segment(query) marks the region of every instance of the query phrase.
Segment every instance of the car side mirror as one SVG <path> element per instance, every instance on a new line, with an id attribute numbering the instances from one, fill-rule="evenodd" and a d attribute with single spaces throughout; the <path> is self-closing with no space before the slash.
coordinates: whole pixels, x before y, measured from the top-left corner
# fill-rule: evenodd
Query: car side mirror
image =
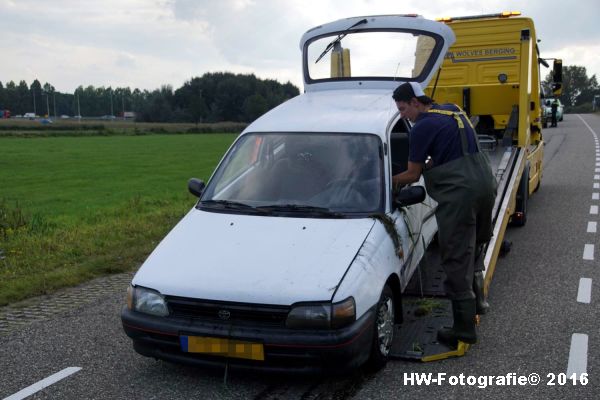
<path id="1" fill-rule="evenodd" d="M 206 185 L 202 180 L 195 178 L 191 178 L 188 182 L 188 189 L 191 194 L 197 197 L 201 196 L 204 189 L 205 189 Z"/>
<path id="2" fill-rule="evenodd" d="M 410 186 L 405 188 L 401 189 L 394 199 L 394 205 L 398 208 L 407 206 L 423 202 L 426 197 L 426 192 L 423 186 Z"/>

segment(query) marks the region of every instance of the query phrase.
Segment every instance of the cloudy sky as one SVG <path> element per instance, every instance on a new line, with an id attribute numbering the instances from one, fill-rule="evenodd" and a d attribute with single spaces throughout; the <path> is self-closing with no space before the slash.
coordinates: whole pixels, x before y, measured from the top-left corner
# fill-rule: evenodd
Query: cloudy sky
<path id="1" fill-rule="evenodd" d="M 135 87 L 152 90 L 166 83 L 176 88 L 192 77 L 215 71 L 229 71 L 239 73 L 253 73 L 260 77 L 289 81 L 302 88 L 299 42 L 302 33 L 317 25 L 350 16 L 417 13 L 427 18 L 494 13 L 509 10 L 518 10 L 535 21 L 543 57 L 562 57 L 565 65 L 581 65 L 600 79 L 600 0 L 565 1 L 561 0 L 433 0 L 417 2 L 398 0 L 60 0 L 0 0 L 0 47 L 1 51 L 0 82 L 26 80 L 29 85 L 35 79 L 53 84 L 58 91 L 71 92 L 79 85 Z"/>

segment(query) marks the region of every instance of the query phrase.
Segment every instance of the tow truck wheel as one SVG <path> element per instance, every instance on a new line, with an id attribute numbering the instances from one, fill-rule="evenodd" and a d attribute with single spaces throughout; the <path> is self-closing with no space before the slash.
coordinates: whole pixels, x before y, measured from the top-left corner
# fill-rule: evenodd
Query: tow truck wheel
<path id="1" fill-rule="evenodd" d="M 377 305 L 374 327 L 374 331 L 370 357 L 368 361 L 369 368 L 375 371 L 380 369 L 387 363 L 394 338 L 395 313 L 394 306 L 394 294 L 391 288 L 386 284 L 383 289 L 380 299 Z"/>

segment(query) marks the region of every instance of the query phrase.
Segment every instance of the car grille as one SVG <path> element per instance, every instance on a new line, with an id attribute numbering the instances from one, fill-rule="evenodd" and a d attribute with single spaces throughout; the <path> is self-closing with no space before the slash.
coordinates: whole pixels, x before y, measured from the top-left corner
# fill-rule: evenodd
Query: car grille
<path id="1" fill-rule="evenodd" d="M 286 306 L 245 304 L 247 303 L 216 302 L 178 297 L 166 296 L 166 300 L 172 317 L 179 318 L 188 318 L 200 320 L 211 321 L 230 322 L 242 324 L 256 324 L 274 326 L 285 326 L 286 319 L 291 307 Z"/>

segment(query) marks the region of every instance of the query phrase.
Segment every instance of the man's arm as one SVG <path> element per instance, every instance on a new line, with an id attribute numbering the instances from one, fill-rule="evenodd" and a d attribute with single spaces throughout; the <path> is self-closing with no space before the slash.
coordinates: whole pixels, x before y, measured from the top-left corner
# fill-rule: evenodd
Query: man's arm
<path id="1" fill-rule="evenodd" d="M 392 179 L 393 186 L 409 184 L 415 182 L 419 180 L 422 173 L 423 168 L 423 164 L 419 163 L 416 163 L 409 161 L 407 170 L 399 174 L 393 176 Z"/>

